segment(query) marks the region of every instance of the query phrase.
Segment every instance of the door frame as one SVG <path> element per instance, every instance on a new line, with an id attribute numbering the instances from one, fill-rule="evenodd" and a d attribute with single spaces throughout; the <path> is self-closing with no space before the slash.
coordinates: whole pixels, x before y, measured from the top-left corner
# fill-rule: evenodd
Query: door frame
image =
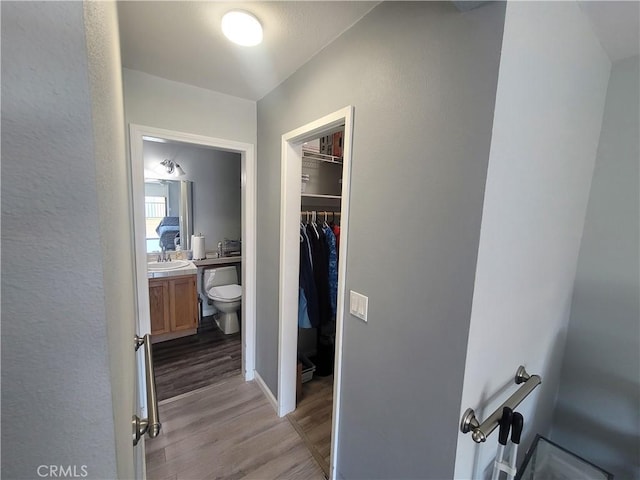
<path id="1" fill-rule="evenodd" d="M 150 334 L 150 315 L 147 270 L 147 259 L 144 217 L 137 212 L 144 212 L 144 182 L 143 137 L 151 137 L 191 144 L 210 147 L 220 150 L 241 154 L 241 202 L 242 230 L 241 234 L 242 246 L 242 293 L 243 297 L 241 317 L 242 339 L 242 369 L 245 381 L 253 380 L 255 372 L 256 332 L 256 180 L 257 171 L 256 167 L 255 148 L 253 144 L 134 124 L 129 124 L 131 164 L 131 178 L 133 207 L 137 297 L 138 305 L 138 335 Z M 146 408 L 146 398 L 141 398 L 143 413 Z"/>
<path id="2" fill-rule="evenodd" d="M 302 144 L 325 134 L 344 124 L 343 151 L 343 169 L 341 199 L 341 231 L 339 253 L 336 328 L 332 429 L 331 448 L 330 473 L 331 480 L 336 478 L 336 467 L 338 459 L 338 432 L 340 409 L 342 363 L 342 340 L 343 332 L 348 233 L 353 124 L 354 106 L 348 106 L 282 135 L 281 172 L 280 275 L 279 296 L 278 394 L 277 399 L 278 413 L 281 417 L 295 410 L 296 397 L 299 273 L 299 234 L 301 199 Z"/>

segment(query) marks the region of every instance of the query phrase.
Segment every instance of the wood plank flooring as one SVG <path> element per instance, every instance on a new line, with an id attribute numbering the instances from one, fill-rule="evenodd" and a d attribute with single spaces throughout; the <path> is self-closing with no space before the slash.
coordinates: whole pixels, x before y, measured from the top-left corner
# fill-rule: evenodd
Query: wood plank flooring
<path id="1" fill-rule="evenodd" d="M 241 373 L 241 340 L 240 333 L 230 335 L 226 335 L 216 326 L 211 317 L 206 317 L 202 320 L 210 328 L 193 335 L 159 343 L 153 345 L 154 367 L 157 393 L 159 401 L 165 400 L 200 388 L 218 383 L 230 377 Z"/>
<path id="2" fill-rule="evenodd" d="M 323 480 L 325 476 L 296 431 L 287 419 L 279 418 L 259 387 L 253 382 L 245 382 L 241 376 L 235 376 L 219 384 L 169 400 L 160 405 L 161 434 L 156 438 L 146 440 L 147 478 L 152 480 L 169 479 L 225 479 L 229 480 L 252 479 L 271 480 L 288 479 Z"/>
<path id="3" fill-rule="evenodd" d="M 298 432 L 324 472 L 328 477 L 330 469 L 330 459 L 332 424 L 333 394 L 333 375 L 325 377 L 315 377 L 310 381 L 303 384 L 303 395 L 295 410 L 287 416 L 294 427 Z"/>

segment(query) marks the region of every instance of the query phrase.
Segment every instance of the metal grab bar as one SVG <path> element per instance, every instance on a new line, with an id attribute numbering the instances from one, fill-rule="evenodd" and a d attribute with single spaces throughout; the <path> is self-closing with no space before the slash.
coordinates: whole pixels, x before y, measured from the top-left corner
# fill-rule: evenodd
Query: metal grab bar
<path id="1" fill-rule="evenodd" d="M 461 420 L 460 426 L 460 430 L 464 433 L 472 432 L 472 439 L 477 443 L 485 442 L 488 436 L 497 428 L 502 415 L 503 407 L 508 407 L 513 410 L 543 381 L 539 375 L 529 375 L 526 371 L 524 366 L 520 366 L 516 372 L 515 381 L 516 384 L 524 384 L 491 414 L 482 424 L 477 420 L 474 410 L 470 408 L 466 410 Z"/>
<path id="2" fill-rule="evenodd" d="M 137 351 L 143 344 L 145 347 L 145 370 L 146 388 L 147 410 L 148 419 L 140 419 L 137 415 L 133 415 L 132 421 L 133 435 L 133 446 L 137 445 L 141 437 L 146 433 L 151 438 L 155 438 L 160 433 L 161 427 L 161 423 L 159 422 L 158 405 L 153 364 L 153 357 L 151 339 L 151 335 L 147 334 L 142 337 L 135 335 L 134 340 L 135 350 Z"/>

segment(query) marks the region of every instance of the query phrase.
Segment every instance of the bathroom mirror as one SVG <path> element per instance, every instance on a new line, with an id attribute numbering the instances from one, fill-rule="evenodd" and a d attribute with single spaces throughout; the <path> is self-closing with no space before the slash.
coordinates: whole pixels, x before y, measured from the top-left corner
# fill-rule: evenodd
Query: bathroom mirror
<path id="1" fill-rule="evenodd" d="M 176 246 L 183 250 L 190 250 L 190 243 L 193 232 L 192 195 L 192 181 L 185 181 L 145 178 L 145 226 L 146 248 L 147 253 L 158 252 L 165 250 L 176 250 Z"/>

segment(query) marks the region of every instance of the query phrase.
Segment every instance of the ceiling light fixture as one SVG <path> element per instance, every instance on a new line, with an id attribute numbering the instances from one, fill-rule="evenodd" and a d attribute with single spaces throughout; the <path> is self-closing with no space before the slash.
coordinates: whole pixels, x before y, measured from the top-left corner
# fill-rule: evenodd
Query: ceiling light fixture
<path id="1" fill-rule="evenodd" d="M 186 175 L 185 171 L 181 168 L 179 164 L 171 160 L 166 159 L 159 163 L 165 168 L 167 174 L 175 176 L 184 176 Z"/>
<path id="2" fill-rule="evenodd" d="M 234 10 L 225 14 L 222 19 L 222 31 L 228 39 L 237 44 L 244 46 L 255 46 L 261 43 L 263 38 L 263 31 L 260 23 L 255 16 L 247 12 L 239 10 Z"/>

